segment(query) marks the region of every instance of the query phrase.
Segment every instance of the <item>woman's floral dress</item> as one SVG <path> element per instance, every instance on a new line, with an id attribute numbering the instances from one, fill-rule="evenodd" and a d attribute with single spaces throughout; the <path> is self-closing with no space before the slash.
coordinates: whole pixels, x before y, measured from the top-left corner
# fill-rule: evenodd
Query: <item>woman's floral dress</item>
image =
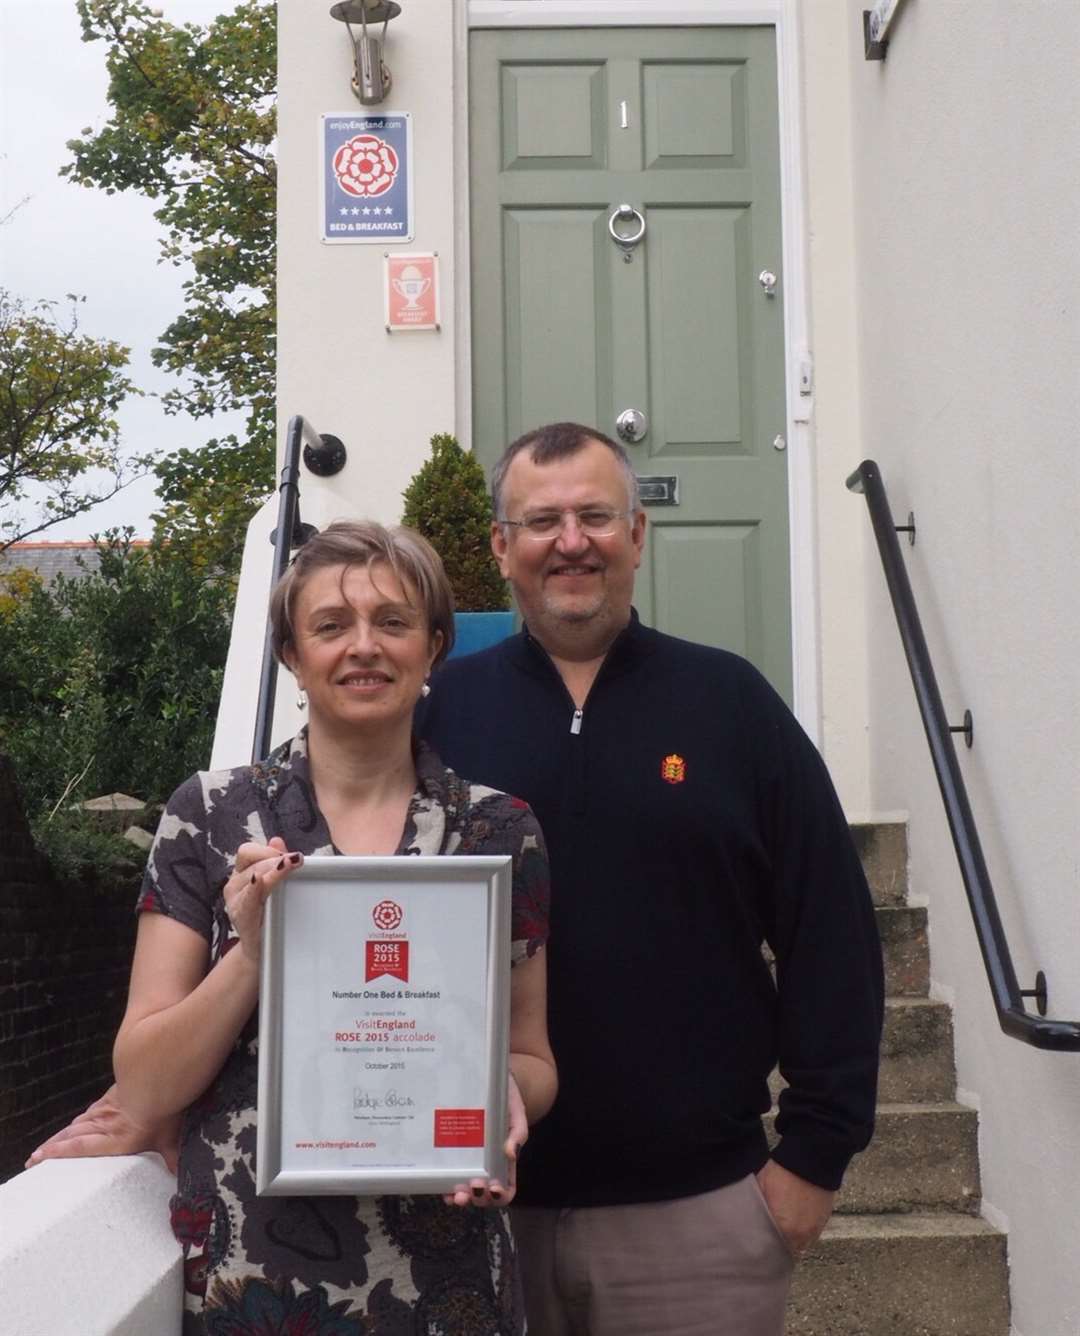
<path id="1" fill-rule="evenodd" d="M 512 1241 L 504 1211 L 449 1208 L 437 1196 L 337 1197 L 256 1197 L 254 1184 L 258 1021 L 252 1016 L 217 1078 L 185 1115 L 172 1225 L 184 1253 L 185 1295 L 184 1336 L 517 1336 L 525 1329 Z M 211 968 L 236 942 L 221 896 L 240 843 L 282 837 L 288 849 L 313 855 L 336 853 L 312 789 L 303 732 L 258 765 L 192 776 L 173 795 L 160 822 L 139 901 L 139 911 L 164 913 L 199 932 L 210 944 Z M 540 829 L 526 803 L 460 779 L 420 743 L 416 759 L 418 780 L 397 854 L 507 854 L 513 856 L 512 960 L 515 964 L 541 948 L 547 936 L 548 866 Z"/>

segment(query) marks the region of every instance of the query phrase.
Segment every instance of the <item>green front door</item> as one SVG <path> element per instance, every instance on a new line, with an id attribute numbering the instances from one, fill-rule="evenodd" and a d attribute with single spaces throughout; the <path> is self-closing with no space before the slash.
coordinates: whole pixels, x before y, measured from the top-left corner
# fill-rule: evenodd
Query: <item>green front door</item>
<path id="1" fill-rule="evenodd" d="M 488 470 L 507 441 L 544 422 L 577 419 L 615 437 L 617 417 L 628 408 L 644 414 L 648 430 L 627 450 L 659 502 L 648 505 L 650 533 L 635 600 L 644 620 L 676 635 L 733 649 L 757 664 L 790 702 L 792 683 L 779 168 L 774 30 L 763 28 L 476 30 L 470 40 L 470 93 L 474 448 Z"/>

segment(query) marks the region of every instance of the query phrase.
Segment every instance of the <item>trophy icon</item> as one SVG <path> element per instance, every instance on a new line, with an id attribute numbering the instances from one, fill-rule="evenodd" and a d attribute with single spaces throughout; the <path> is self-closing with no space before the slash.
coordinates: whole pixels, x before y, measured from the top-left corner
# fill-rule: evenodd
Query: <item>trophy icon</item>
<path id="1" fill-rule="evenodd" d="M 419 309 L 419 300 L 427 291 L 431 284 L 431 277 L 425 277 L 416 266 L 408 265 L 402 269 L 399 277 L 393 278 L 392 283 L 394 289 L 406 302 L 405 311 L 415 310 Z"/>

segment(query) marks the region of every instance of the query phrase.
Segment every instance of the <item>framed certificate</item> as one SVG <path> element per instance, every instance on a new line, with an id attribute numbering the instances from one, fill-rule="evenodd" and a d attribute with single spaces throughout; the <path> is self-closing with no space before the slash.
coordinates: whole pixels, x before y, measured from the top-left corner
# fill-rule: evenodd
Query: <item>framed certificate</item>
<path id="1" fill-rule="evenodd" d="M 511 860 L 508 856 L 368 857 L 310 857 L 269 897 L 264 924 L 259 1039 L 256 1188 L 259 1195 L 441 1193 L 478 1175 L 505 1179 L 505 1158 L 509 996 Z"/>

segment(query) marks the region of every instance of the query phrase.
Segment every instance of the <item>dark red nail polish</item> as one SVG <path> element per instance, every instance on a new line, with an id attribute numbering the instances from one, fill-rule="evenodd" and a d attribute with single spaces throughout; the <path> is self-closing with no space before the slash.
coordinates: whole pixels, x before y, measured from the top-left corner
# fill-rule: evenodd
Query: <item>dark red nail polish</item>
<path id="1" fill-rule="evenodd" d="M 251 884 L 255 883 L 257 879 L 257 874 L 252 873 L 250 880 Z"/>
<path id="2" fill-rule="evenodd" d="M 294 865 L 299 863 L 301 859 L 302 855 L 299 853 L 292 853 L 289 857 L 289 862 Z"/>
<path id="3" fill-rule="evenodd" d="M 282 858 L 277 865 L 276 870 L 282 870 L 285 866 L 286 859 Z"/>

